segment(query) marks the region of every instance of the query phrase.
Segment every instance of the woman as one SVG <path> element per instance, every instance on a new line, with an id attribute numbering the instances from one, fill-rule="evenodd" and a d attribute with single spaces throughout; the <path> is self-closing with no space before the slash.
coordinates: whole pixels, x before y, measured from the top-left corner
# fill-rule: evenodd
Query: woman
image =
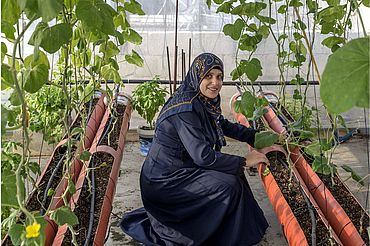
<path id="1" fill-rule="evenodd" d="M 256 151 L 252 151 L 245 158 L 220 152 L 221 147 L 225 145 L 224 135 L 253 145 L 255 131 L 238 124 L 234 124 L 224 119 L 221 113 L 219 92 L 222 86 L 223 78 L 223 62 L 216 56 L 209 53 L 203 53 L 195 59 L 183 83 L 178 89 L 173 97 L 166 102 L 157 120 L 155 135 L 148 155 L 143 165 L 140 178 L 141 193 L 144 207 L 124 215 L 120 225 L 124 232 L 146 245 L 252 245 L 258 243 L 263 236 L 268 226 L 262 211 L 255 200 L 243 173 L 243 167 L 250 167 L 262 162 L 268 162 L 265 156 Z"/>

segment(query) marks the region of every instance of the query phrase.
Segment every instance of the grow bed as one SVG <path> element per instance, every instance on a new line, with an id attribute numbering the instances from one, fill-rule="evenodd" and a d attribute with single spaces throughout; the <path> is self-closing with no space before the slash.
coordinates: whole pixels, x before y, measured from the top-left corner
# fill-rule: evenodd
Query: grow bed
<path id="1" fill-rule="evenodd" d="M 290 179 L 291 175 L 286 163 L 284 155 L 278 152 L 271 152 L 267 154 L 270 164 L 269 168 L 281 191 L 285 199 L 289 205 L 291 209 L 302 229 L 309 245 L 312 245 L 312 223 L 309 208 L 307 202 L 310 204 L 311 208 L 313 208 L 313 206 L 308 200 L 305 193 L 302 190 L 298 181 L 294 176 Z M 313 210 L 315 218 L 316 228 L 316 245 L 338 245 L 335 240 L 331 238 L 331 233 L 326 226 L 314 208 Z"/>

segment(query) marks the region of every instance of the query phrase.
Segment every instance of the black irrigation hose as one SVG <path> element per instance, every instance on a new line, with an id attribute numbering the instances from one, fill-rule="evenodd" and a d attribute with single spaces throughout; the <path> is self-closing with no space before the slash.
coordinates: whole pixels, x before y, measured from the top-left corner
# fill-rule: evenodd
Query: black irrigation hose
<path id="1" fill-rule="evenodd" d="M 48 195 L 48 191 L 51 185 L 56 174 L 60 167 L 63 162 L 64 158 L 65 160 L 65 155 L 63 155 L 61 159 L 58 162 L 51 175 L 49 179 L 46 187 L 44 191 L 44 194 L 42 203 L 40 211 L 40 214 L 43 215 L 44 213 L 44 208 L 46 204 Z"/>
<path id="2" fill-rule="evenodd" d="M 303 191 L 302 187 L 300 185 L 300 191 L 303 196 L 308 208 L 311 220 L 311 244 L 312 246 L 316 246 L 317 245 L 316 241 L 316 219 L 313 206 L 312 205 L 307 196 Z M 284 168 L 288 169 L 288 167 L 285 162 L 284 160 L 279 157 L 277 159 L 284 167 Z"/>
<path id="3" fill-rule="evenodd" d="M 40 212 L 41 215 L 43 215 L 45 206 L 47 201 L 48 193 L 48 191 L 56 175 L 56 174 L 61 166 L 62 163 L 66 156 L 64 154 L 57 164 L 52 173 L 52 174 L 49 179 L 46 187 L 44 191 L 44 193 L 41 207 Z M 90 101 L 88 115 L 92 114 L 91 113 L 92 108 L 92 104 L 93 100 L 91 99 Z M 80 140 L 80 134 L 76 136 L 76 141 Z"/>
<path id="4" fill-rule="evenodd" d="M 95 166 L 93 157 L 90 163 L 91 163 L 91 186 L 91 191 L 90 210 L 89 222 L 88 231 L 85 241 L 84 246 L 88 246 L 90 242 L 90 240 L 92 233 L 93 224 L 94 220 L 95 206 L 95 196 L 96 198 L 95 191 L 95 175 L 94 170 Z M 100 145 L 102 141 L 106 136 L 109 130 L 113 120 L 114 116 L 112 113 L 108 125 L 105 130 L 102 136 L 99 140 L 98 145 Z"/>

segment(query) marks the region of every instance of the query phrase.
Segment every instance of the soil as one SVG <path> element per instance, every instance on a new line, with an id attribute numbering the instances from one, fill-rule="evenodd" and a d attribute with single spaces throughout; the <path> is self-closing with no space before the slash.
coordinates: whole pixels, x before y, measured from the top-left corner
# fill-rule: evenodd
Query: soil
<path id="1" fill-rule="evenodd" d="M 119 142 L 119 138 L 122 124 L 124 117 L 123 117 L 125 110 L 125 106 L 121 104 L 117 104 L 116 110 L 113 114 L 113 118 L 111 113 L 110 117 L 107 122 L 108 122 L 103 132 L 107 132 L 107 134 L 103 135 L 101 141 L 99 145 L 107 145 L 111 147 L 116 150 L 117 150 Z"/>
<path id="2" fill-rule="evenodd" d="M 289 205 L 293 213 L 297 219 L 305 235 L 309 245 L 312 245 L 311 231 L 312 225 L 309 209 L 304 197 L 305 195 L 301 190 L 299 183 L 294 176 L 289 182 L 290 176 L 289 169 L 285 167 L 281 162 L 281 160 L 286 163 L 285 157 L 281 154 L 277 152 L 267 154 L 270 164 L 269 168 L 277 183 L 285 199 Z M 317 214 L 316 210 L 314 210 L 316 221 L 316 241 L 317 245 L 337 245 L 334 240 L 330 237 L 330 233 L 321 219 Z"/>
<path id="3" fill-rule="evenodd" d="M 359 232 L 366 245 L 370 245 L 369 242 L 369 235 L 366 229 L 370 227 L 369 221 L 369 217 L 367 214 L 354 197 L 343 184 L 340 179 L 336 176 L 333 177 L 334 183 L 332 183 L 330 176 L 323 175 L 319 173 L 318 175 L 325 185 L 333 195 L 338 202 L 340 204 Z"/>
<path id="4" fill-rule="evenodd" d="M 95 170 L 95 188 L 96 186 L 95 195 L 95 203 L 94 220 L 92 233 L 92 237 L 90 240 L 90 244 L 92 244 L 99 219 L 102 204 L 103 204 L 104 197 L 114 159 L 110 154 L 101 152 L 96 152 L 92 157 L 94 161 L 96 169 Z M 74 230 L 79 234 L 76 235 L 77 245 L 84 245 L 86 238 L 88 230 L 89 225 L 89 221 L 91 194 L 91 188 L 89 185 L 88 179 L 85 179 L 77 204 L 74 211 L 79 220 L 79 224 L 74 227 Z M 70 231 L 68 230 L 63 241 L 62 245 L 72 245 L 72 236 Z M 91 175 L 89 179 L 91 179 Z"/>

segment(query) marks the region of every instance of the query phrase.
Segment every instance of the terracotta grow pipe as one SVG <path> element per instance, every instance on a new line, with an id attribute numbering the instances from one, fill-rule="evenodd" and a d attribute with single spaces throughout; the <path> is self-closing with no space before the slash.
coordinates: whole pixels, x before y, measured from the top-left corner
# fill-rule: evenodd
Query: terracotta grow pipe
<path id="1" fill-rule="evenodd" d="M 329 190 L 325 186 L 321 180 L 308 164 L 300 153 L 299 148 L 295 148 L 291 150 L 292 153 L 290 157 L 303 180 L 315 200 L 319 206 L 325 217 L 340 239 L 343 244 L 352 246 L 357 245 L 361 246 L 365 244 L 352 222 L 343 209 L 335 199 Z M 264 114 L 264 118 L 272 129 L 278 133 L 285 133 L 286 130 L 274 111 L 268 106 L 268 112 Z"/>
<path id="2" fill-rule="evenodd" d="M 267 175 L 263 175 L 266 168 L 266 164 L 260 163 L 258 165 L 258 172 L 260 176 L 265 190 L 268 197 L 273 207 L 279 221 L 282 226 L 284 234 L 290 246 L 291 245 L 297 245 L 301 246 L 308 245 L 308 243 L 303 231 L 297 220 L 284 197 L 278 185 L 270 171 Z M 233 115 L 236 120 L 241 124 L 247 127 L 250 127 L 248 120 L 241 113 L 237 113 L 233 110 L 233 106 L 240 94 L 238 93 L 231 97 L 230 108 Z M 264 153 L 275 150 L 271 148 Z M 247 144 L 248 148 L 250 146 Z"/>
<path id="3" fill-rule="evenodd" d="M 74 183 L 76 181 L 82 167 L 82 163 L 77 157 L 84 149 L 88 149 L 91 145 L 99 126 L 105 111 L 106 111 L 106 106 L 104 103 L 104 99 L 105 95 L 101 95 L 91 114 L 85 129 L 84 143 L 79 142 L 79 146 L 74 155 L 72 163 L 69 170 L 69 176 Z M 64 201 L 61 197 L 65 191 L 68 185 L 68 177 L 64 176 L 56 188 L 54 195 L 50 203 L 49 208 L 50 210 L 54 210 L 64 205 Z M 58 228 L 57 224 L 53 221 L 47 216 L 44 216 L 48 223 L 45 229 L 45 239 L 46 237 L 45 245 L 51 245 L 57 232 Z M 80 117 L 78 114 L 72 124 Z M 63 144 L 67 142 L 67 139 L 63 139 Z M 67 193 L 67 200 L 69 200 L 69 197 Z"/>
<path id="4" fill-rule="evenodd" d="M 100 139 L 108 122 L 109 116 L 109 111 L 106 111 L 102 120 L 99 128 L 93 141 L 93 143 L 90 149 L 90 153 L 93 154 L 98 152 L 107 153 L 113 156 L 114 158 L 103 202 L 100 213 L 99 220 L 95 233 L 93 245 L 104 245 L 105 238 L 107 231 L 109 220 L 109 214 L 111 213 L 113 200 L 116 188 L 117 179 L 119 174 L 120 164 L 122 160 L 123 150 L 128 129 L 132 109 L 130 101 L 127 97 L 122 94 L 119 95 L 127 98 L 127 104 L 124 113 L 119 137 L 117 150 L 115 150 L 111 147 L 106 145 L 98 145 Z M 87 172 L 88 165 L 83 165 L 80 174 L 76 183 L 76 189 L 77 191 L 70 200 L 70 207 L 73 211 L 78 201 Z M 59 228 L 52 245 L 57 246 L 62 245 L 65 234 L 68 228 L 67 225 L 59 227 Z"/>
<path id="5" fill-rule="evenodd" d="M 271 173 L 264 175 L 266 166 L 263 162 L 258 165 L 258 171 L 267 194 L 282 227 L 289 245 L 308 245 L 307 240 L 297 220 L 285 199 L 276 181 Z M 326 227 L 331 231 L 331 235 L 338 244 L 339 245 L 343 245 L 335 232 L 330 229 L 329 223 L 314 199 L 310 199 L 311 198 L 309 190 L 303 181 L 303 180 L 294 166 L 292 168 L 293 172 L 304 192 L 309 199 Z M 235 102 L 240 96 L 239 92 L 231 98 L 230 105 L 231 112 L 236 120 L 241 124 L 247 127 L 250 127 L 249 123 L 246 117 L 240 113 L 236 113 L 232 107 Z M 275 145 L 258 150 L 265 155 L 270 152 L 280 152 L 284 154 L 287 160 L 289 160 L 287 153 L 282 146 Z M 285 132 L 285 129 L 280 128 L 281 132 Z M 248 147 L 251 151 L 251 146 L 247 144 Z M 274 122 L 277 120 L 270 120 L 270 122 Z M 271 119 L 275 119 L 275 117 L 271 117 Z"/>

